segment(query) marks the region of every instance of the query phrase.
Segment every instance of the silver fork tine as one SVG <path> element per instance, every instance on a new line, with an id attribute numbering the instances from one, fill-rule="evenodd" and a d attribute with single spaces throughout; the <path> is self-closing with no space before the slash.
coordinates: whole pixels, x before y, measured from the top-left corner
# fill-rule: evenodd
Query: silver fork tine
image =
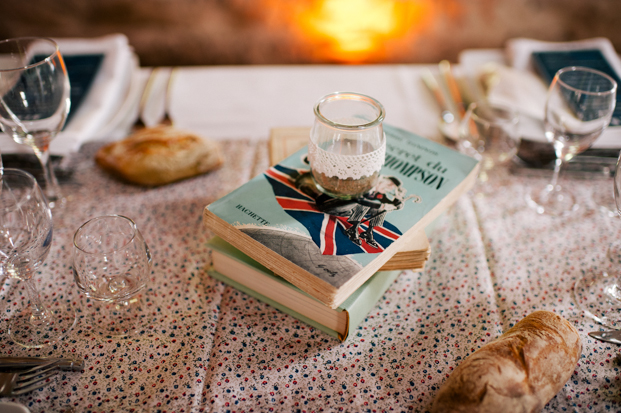
<path id="1" fill-rule="evenodd" d="M 32 380 L 26 382 L 18 383 L 18 384 L 13 391 L 13 395 L 20 395 L 34 390 L 38 388 L 42 387 L 47 384 L 42 382 L 46 380 L 50 377 L 56 374 L 58 372 L 53 371 L 41 376 L 40 376 Z"/>
<path id="2" fill-rule="evenodd" d="M 29 380 L 29 379 L 37 376 L 46 372 L 57 369 L 58 361 L 53 359 L 52 361 L 36 366 L 28 370 L 19 373 L 19 381 Z"/>

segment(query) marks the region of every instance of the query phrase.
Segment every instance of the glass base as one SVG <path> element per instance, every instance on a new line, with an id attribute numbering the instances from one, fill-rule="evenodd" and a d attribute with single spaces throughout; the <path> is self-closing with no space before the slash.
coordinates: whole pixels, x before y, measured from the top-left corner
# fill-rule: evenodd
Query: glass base
<path id="1" fill-rule="evenodd" d="M 45 319 L 35 322 L 31 318 L 32 313 L 30 306 L 10 320 L 9 330 L 9 334 L 12 340 L 17 344 L 27 348 L 41 348 L 52 345 L 58 342 L 68 335 L 75 325 L 77 320 L 76 314 L 74 309 L 70 304 L 55 303 L 45 308 Z"/>
<path id="2" fill-rule="evenodd" d="M 117 338 L 121 338 L 134 335 L 142 331 L 147 327 L 146 314 L 143 310 L 142 299 L 142 295 L 137 295 L 126 300 L 110 302 L 108 301 L 100 301 L 89 298 L 86 301 L 83 310 L 86 314 L 86 322 L 92 329 L 92 331 L 106 337 Z"/>
<path id="3" fill-rule="evenodd" d="M 604 215 L 612 218 L 617 216 L 618 214 L 614 198 L 613 183 L 611 180 L 605 180 L 602 188 L 601 182 L 599 186 L 597 183 L 594 185 L 595 189 L 592 196 L 595 203 L 600 213 Z"/>
<path id="4" fill-rule="evenodd" d="M 576 202 L 575 197 L 571 192 L 559 186 L 553 187 L 551 185 L 547 185 L 542 188 L 535 188 L 527 195 L 526 200 L 528 206 L 535 210 L 537 213 L 554 216 L 568 216 L 578 210 L 579 206 Z"/>
<path id="5" fill-rule="evenodd" d="M 619 283 L 619 272 L 605 271 L 597 271 L 594 269 L 583 275 L 576 283 L 574 287 L 574 292 L 578 307 L 584 311 L 586 315 L 592 318 L 599 323 L 610 328 L 621 329 L 621 286 Z"/>

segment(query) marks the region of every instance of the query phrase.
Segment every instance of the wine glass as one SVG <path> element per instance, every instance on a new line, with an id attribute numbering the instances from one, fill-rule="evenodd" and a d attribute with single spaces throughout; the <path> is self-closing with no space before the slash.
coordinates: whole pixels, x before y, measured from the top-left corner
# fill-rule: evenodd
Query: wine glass
<path id="1" fill-rule="evenodd" d="M 65 204 L 65 200 L 62 196 L 50 159 L 49 148 L 50 143 L 64 125 L 70 108 L 70 89 L 68 76 L 62 56 L 56 43 L 52 39 L 30 37 L 0 40 L 0 128 L 17 142 L 31 147 L 42 166 L 45 183 L 44 191 L 52 208 Z"/>
<path id="2" fill-rule="evenodd" d="M 514 109 L 500 105 L 492 105 L 481 102 L 472 102 L 459 126 L 459 138 L 458 147 L 461 152 L 469 155 L 479 160 L 481 165 L 478 180 L 479 184 L 485 184 L 489 179 L 489 173 L 495 166 L 504 164 L 511 160 L 517 152 L 519 115 Z"/>
<path id="3" fill-rule="evenodd" d="M 26 284 L 26 291 L 29 297 L 29 306 L 10 320 L 9 333 L 14 342 L 28 348 L 39 348 L 56 343 L 68 334 L 77 321 L 75 312 L 69 304 L 54 302 L 51 306 L 47 306 L 42 302 L 33 276 L 49 253 L 52 241 L 53 228 L 51 211 L 43 194 L 33 176 L 23 171 L 15 169 L 3 169 L 0 174 L 0 272 L 19 279 Z"/>
<path id="4" fill-rule="evenodd" d="M 544 187 L 533 189 L 527 197 L 527 204 L 541 214 L 547 214 L 555 216 L 567 216 L 579 207 L 572 192 L 558 184 L 563 162 L 567 161 L 588 148 L 601 134 L 610 122 L 615 105 L 617 86 L 616 82 L 606 74 L 590 68 L 572 66 L 561 69 L 557 72 L 549 88 L 546 103 L 544 125 L 546 138 L 553 144 L 557 158 L 551 182 Z"/>
<path id="5" fill-rule="evenodd" d="M 73 273 L 77 286 L 88 298 L 86 309 L 95 330 L 108 336 L 123 337 L 134 334 L 141 326 L 140 321 L 142 317 L 140 291 L 144 289 L 151 269 L 151 254 L 145 241 L 133 220 L 122 215 L 108 215 L 91 219 L 82 225 L 76 232 L 73 239 Z"/>
<path id="6" fill-rule="evenodd" d="M 621 328 L 621 271 L 621 242 L 617 240 L 610 244 L 607 253 L 608 262 L 603 264 L 605 269 L 601 271 L 593 270 L 580 277 L 574 287 L 575 296 L 578 304 L 586 314 L 605 326 L 616 328 Z M 621 152 L 615 169 L 614 182 L 614 197 L 618 215 L 621 214 Z"/>
<path id="7" fill-rule="evenodd" d="M 371 190 L 376 184 L 385 159 L 386 141 L 382 123 L 385 116 L 384 108 L 377 100 L 361 94 L 345 92 L 337 92 L 328 95 L 319 100 L 314 107 L 315 119 L 310 135 L 309 146 L 309 159 L 312 177 L 318 190 L 330 196 L 345 199 L 355 198 Z"/>

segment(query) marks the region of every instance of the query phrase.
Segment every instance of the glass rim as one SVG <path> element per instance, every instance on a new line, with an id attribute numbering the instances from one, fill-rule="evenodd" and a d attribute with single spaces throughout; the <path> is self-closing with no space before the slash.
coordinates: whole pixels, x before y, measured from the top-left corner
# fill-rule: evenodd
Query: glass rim
<path id="1" fill-rule="evenodd" d="M 615 93 L 618 86 L 617 82 L 609 75 L 599 70 L 586 67 L 582 66 L 570 66 L 559 69 L 554 76 L 554 80 L 559 82 L 572 91 L 590 95 L 599 96 Z M 610 82 L 612 87 L 608 90 L 604 91 L 589 91 L 572 86 L 562 79 L 561 80 L 561 75 L 565 73 L 571 72 L 575 72 L 578 71 L 582 71 L 592 73 L 600 76 L 606 79 Z"/>
<path id="2" fill-rule="evenodd" d="M 333 92 L 321 98 L 314 106 L 314 114 L 324 123 L 334 128 L 349 130 L 360 130 L 372 128 L 380 124 L 385 119 L 385 111 L 383 105 L 375 99 L 366 95 L 354 92 Z M 373 121 L 358 125 L 347 125 L 332 121 L 323 115 L 320 108 L 323 104 L 346 99 L 359 101 L 369 103 L 376 108 L 379 112 L 377 116 Z"/>
<path id="3" fill-rule="evenodd" d="M 0 174 L 0 185 L 2 185 L 1 181 L 6 173 L 20 175 L 26 178 L 34 184 L 27 188 L 28 191 L 26 199 L 22 199 L 18 202 L 14 203 L 15 207 L 21 207 L 26 201 L 32 197 L 33 192 L 37 190 L 38 186 L 38 183 L 35 177 L 30 173 L 20 169 L 14 168 L 2 168 L 2 172 Z"/>
<path id="4" fill-rule="evenodd" d="M 486 125 L 499 124 L 503 124 L 507 125 L 518 124 L 520 119 L 519 112 L 515 109 L 510 106 L 501 104 L 483 104 L 479 102 L 473 102 L 469 105 L 467 110 L 471 112 L 472 117 L 478 119 L 481 123 L 485 123 Z M 511 115 L 511 117 L 505 118 L 498 118 L 499 122 L 494 122 L 487 118 L 481 116 L 476 113 L 472 108 L 481 108 L 486 106 L 492 109 L 498 109 L 506 112 Z"/>
<path id="5" fill-rule="evenodd" d="M 126 216 L 118 214 L 111 214 L 109 215 L 104 215 L 92 218 L 85 222 L 78 228 L 74 234 L 73 239 L 73 244 L 75 248 L 84 253 L 90 255 L 100 255 L 110 253 L 124 248 L 133 242 L 136 237 L 138 230 L 136 223 L 130 218 Z M 86 226 L 97 221 L 108 219 L 112 218 L 120 218 L 129 223 L 132 230 L 131 238 L 119 248 L 98 252 L 94 252 L 88 251 L 78 245 L 77 240 L 78 235 L 83 231 Z"/>
<path id="6" fill-rule="evenodd" d="M 50 38 L 46 37 L 39 37 L 33 36 L 31 37 L 21 37 L 6 39 L 0 41 L 0 45 L 10 43 L 10 42 L 21 43 L 27 41 L 45 41 L 49 43 L 54 46 L 54 51 L 48 54 L 46 58 L 31 64 L 24 66 L 19 66 L 17 67 L 4 69 L 0 68 L 0 72 L 6 72 L 15 71 L 26 70 L 45 64 L 49 62 L 56 56 L 60 54 L 59 46 L 58 46 L 57 42 Z"/>

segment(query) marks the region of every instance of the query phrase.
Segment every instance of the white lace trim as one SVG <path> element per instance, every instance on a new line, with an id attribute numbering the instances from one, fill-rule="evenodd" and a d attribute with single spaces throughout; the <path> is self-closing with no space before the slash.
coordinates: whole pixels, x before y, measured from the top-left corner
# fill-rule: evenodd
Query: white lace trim
<path id="1" fill-rule="evenodd" d="M 313 170 L 324 174 L 329 177 L 336 177 L 340 179 L 345 179 L 350 178 L 355 179 L 359 179 L 363 177 L 368 177 L 379 171 L 383 166 L 385 159 L 386 143 L 384 138 L 382 145 L 374 151 L 363 155 L 343 155 L 323 150 L 310 140 L 308 147 L 309 151 L 309 157 Z"/>

